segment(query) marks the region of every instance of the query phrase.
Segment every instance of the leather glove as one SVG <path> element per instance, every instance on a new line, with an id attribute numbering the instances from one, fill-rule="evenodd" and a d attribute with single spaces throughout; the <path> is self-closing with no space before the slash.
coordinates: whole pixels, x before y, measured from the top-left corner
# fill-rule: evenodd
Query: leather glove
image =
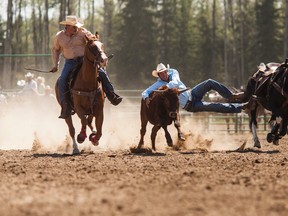
<path id="1" fill-rule="evenodd" d="M 145 103 L 148 108 L 149 108 L 149 103 L 150 105 L 151 100 L 148 96 L 145 100 Z"/>
<path id="2" fill-rule="evenodd" d="M 50 72 L 54 73 L 58 71 L 58 68 L 57 67 L 53 67 L 49 72 Z"/>

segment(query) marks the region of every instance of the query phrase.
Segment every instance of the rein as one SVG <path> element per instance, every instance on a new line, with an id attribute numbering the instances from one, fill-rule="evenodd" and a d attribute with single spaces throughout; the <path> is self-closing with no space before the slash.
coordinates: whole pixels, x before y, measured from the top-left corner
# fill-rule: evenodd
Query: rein
<path id="1" fill-rule="evenodd" d="M 101 54 L 100 50 L 99 53 L 95 55 L 94 54 L 92 50 L 91 50 L 89 46 L 87 46 L 87 50 L 88 49 L 90 53 L 92 53 L 93 56 L 95 56 L 95 60 L 91 60 L 86 56 L 87 61 L 92 64 L 93 64 L 93 67 L 96 67 L 100 64 L 101 60 L 96 60 L 100 58 L 98 58 Z"/>
<path id="2" fill-rule="evenodd" d="M 72 95 L 82 96 L 84 97 L 88 97 L 91 105 L 90 106 L 91 113 L 93 114 L 93 108 L 95 105 L 97 99 L 96 95 L 100 93 L 101 95 L 101 88 L 98 84 L 97 86 L 97 79 L 95 87 L 97 87 L 97 88 L 91 91 L 84 91 L 76 90 L 72 88 L 71 91 Z M 100 51 L 97 46 L 98 51 L 94 51 L 89 45 L 91 44 L 87 44 L 86 47 L 87 51 L 85 52 L 84 59 L 88 63 L 94 68 L 98 71 L 98 65 L 100 64 L 101 60 L 101 51 Z M 90 57 L 93 56 L 93 60 L 90 60 L 89 57 Z"/>

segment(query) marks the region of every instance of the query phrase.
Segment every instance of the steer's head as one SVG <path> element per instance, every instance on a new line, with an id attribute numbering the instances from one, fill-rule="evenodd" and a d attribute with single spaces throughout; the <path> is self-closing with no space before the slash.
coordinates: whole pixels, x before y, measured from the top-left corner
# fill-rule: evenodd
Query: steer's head
<path id="1" fill-rule="evenodd" d="M 153 92 L 155 92 L 154 96 L 157 97 L 158 111 L 157 111 L 162 120 L 165 119 L 168 121 L 169 118 L 176 121 L 179 109 L 179 101 L 178 96 L 177 89 L 175 89 L 169 88 L 165 86 L 166 87 L 161 87 L 158 89 Z"/>
<path id="2" fill-rule="evenodd" d="M 177 88 L 169 88 L 165 86 L 161 87 L 157 90 L 154 91 L 161 95 L 161 97 L 163 101 L 163 111 L 165 111 L 166 115 L 173 120 L 177 120 L 178 119 L 179 111 L 179 100 L 178 95 L 180 94 L 184 91 L 189 90 L 187 89 L 179 91 Z"/>

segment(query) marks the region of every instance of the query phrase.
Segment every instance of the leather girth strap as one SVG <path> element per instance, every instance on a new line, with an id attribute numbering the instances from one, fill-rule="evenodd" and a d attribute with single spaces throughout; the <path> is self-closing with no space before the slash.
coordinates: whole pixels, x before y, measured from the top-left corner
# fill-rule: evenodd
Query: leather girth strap
<path id="1" fill-rule="evenodd" d="M 87 97 L 89 98 L 91 105 L 90 110 L 91 108 L 91 114 L 95 114 L 93 112 L 94 109 L 93 108 L 96 102 L 96 96 L 100 91 L 101 93 L 101 90 L 99 86 L 98 88 L 94 90 L 89 92 L 76 90 L 72 89 L 71 90 L 72 94 L 75 95 Z M 75 107 L 75 104 L 74 105 Z"/>

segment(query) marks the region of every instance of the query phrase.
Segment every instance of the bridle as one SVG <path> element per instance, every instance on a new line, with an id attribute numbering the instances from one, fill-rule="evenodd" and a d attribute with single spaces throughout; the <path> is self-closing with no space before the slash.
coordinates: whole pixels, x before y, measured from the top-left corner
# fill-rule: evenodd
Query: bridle
<path id="1" fill-rule="evenodd" d="M 100 63 L 104 61 L 105 60 L 101 57 L 104 53 L 95 42 L 94 40 L 88 40 L 85 51 L 84 58 L 89 63 L 94 67 L 96 71 L 98 70 L 98 66 L 100 66 Z M 98 84 L 97 88 L 91 91 L 86 91 L 71 89 L 72 94 L 74 95 L 88 97 L 90 101 L 91 104 L 90 109 L 92 114 L 93 112 L 93 108 L 96 103 L 96 95 L 100 93 L 101 93 L 101 89 Z M 93 59 L 91 59 L 91 56 L 93 56 Z"/>
<path id="2" fill-rule="evenodd" d="M 89 41 L 86 43 L 91 43 L 91 45 L 89 44 L 86 45 L 86 47 L 89 52 L 89 54 L 92 54 L 94 58 L 93 60 L 89 59 L 90 56 L 86 55 L 86 58 L 89 63 L 93 64 L 94 67 L 97 67 L 102 62 L 103 62 L 104 59 L 101 57 L 104 52 L 101 50 L 99 48 L 95 43 L 94 45 L 94 41 Z M 97 50 L 95 48 L 96 46 Z M 94 46 L 91 46 L 92 45 Z"/>

